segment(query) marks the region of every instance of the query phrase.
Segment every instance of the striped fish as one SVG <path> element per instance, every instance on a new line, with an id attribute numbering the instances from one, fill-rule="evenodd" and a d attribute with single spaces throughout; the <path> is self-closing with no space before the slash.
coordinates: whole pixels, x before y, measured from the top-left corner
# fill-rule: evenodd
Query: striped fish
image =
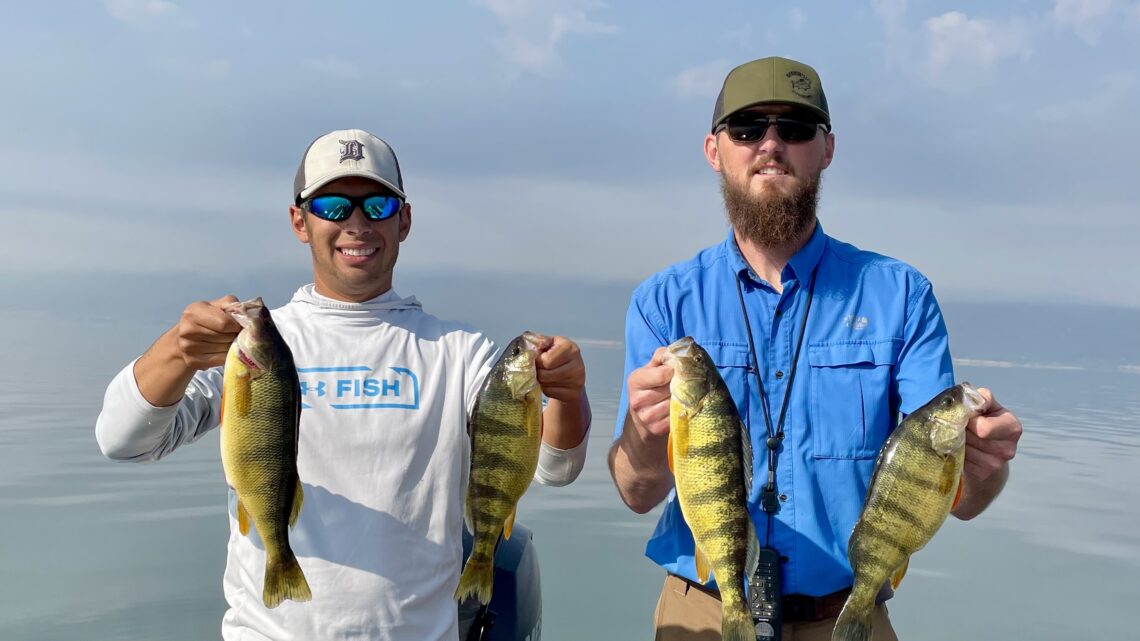
<path id="1" fill-rule="evenodd" d="M 838 619 L 832 637 L 832 641 L 866 641 L 871 639 L 875 598 L 889 578 L 896 588 L 907 570 L 910 557 L 932 538 L 960 498 L 966 424 L 985 408 L 985 399 L 968 383 L 964 382 L 940 393 L 924 406 L 909 415 L 895 430 L 880 451 L 863 510 L 849 541 L 848 554 L 855 576 L 853 588 Z"/>
<path id="2" fill-rule="evenodd" d="M 472 440 L 471 468 L 465 507 L 467 528 L 474 534 L 472 551 L 464 567 L 455 595 L 458 601 L 474 595 L 485 605 L 491 600 L 493 581 L 493 556 L 498 537 L 510 538 L 518 501 L 528 488 L 537 468 L 542 428 L 541 392 L 536 379 L 535 357 L 543 336 L 525 331 L 509 344 L 493 367 L 477 398 L 469 424 Z"/>
<path id="3" fill-rule="evenodd" d="M 230 305 L 225 310 L 244 327 L 230 346 L 224 369 L 220 441 L 223 467 L 227 481 L 237 495 L 237 518 L 241 534 L 248 536 L 251 519 L 264 544 L 266 561 L 262 601 L 270 609 L 286 600 L 311 601 L 310 589 L 289 543 L 287 528 L 296 523 L 303 501 L 302 487 L 296 468 L 300 406 L 299 382 L 290 349 L 278 332 L 262 300 L 258 299 Z"/>
<path id="4" fill-rule="evenodd" d="M 670 344 L 664 362 L 672 368 L 668 457 L 681 510 L 695 540 L 695 560 L 698 579 L 703 583 L 709 582 L 710 570 L 715 573 L 722 603 L 722 638 L 728 641 L 754 641 L 757 635 L 745 600 L 744 583 L 755 570 L 758 557 L 758 541 L 747 507 L 747 498 L 751 488 L 752 464 L 751 444 L 727 387 L 707 353 L 689 336 Z"/>

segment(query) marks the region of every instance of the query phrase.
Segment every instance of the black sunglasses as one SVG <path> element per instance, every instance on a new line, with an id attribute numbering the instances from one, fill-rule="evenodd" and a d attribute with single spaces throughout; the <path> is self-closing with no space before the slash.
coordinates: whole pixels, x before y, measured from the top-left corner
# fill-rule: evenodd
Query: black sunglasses
<path id="1" fill-rule="evenodd" d="M 731 117 L 718 127 L 718 131 L 724 129 L 731 140 L 738 142 L 754 142 L 762 140 L 766 134 L 770 125 L 775 124 L 778 136 L 787 143 L 804 143 L 814 139 L 818 130 L 822 128 L 827 131 L 827 127 L 823 124 L 790 117 L 759 114 L 740 114 Z"/>
<path id="2" fill-rule="evenodd" d="M 368 220 L 379 221 L 392 217 L 403 207 L 403 200 L 394 195 L 372 194 L 361 196 L 352 196 L 337 194 L 324 194 L 307 199 L 300 204 L 305 210 L 320 218 L 334 222 L 348 219 L 356 208 L 360 208 Z"/>

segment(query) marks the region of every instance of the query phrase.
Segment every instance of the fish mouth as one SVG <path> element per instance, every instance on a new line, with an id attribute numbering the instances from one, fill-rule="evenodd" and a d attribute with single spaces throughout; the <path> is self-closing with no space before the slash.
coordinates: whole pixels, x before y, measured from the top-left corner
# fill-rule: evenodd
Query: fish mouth
<path id="1" fill-rule="evenodd" d="M 261 296 L 251 300 L 232 303 L 222 309 L 244 328 L 250 327 L 253 323 L 254 319 L 258 314 L 260 309 L 264 307 L 264 303 Z"/>
<path id="2" fill-rule="evenodd" d="M 690 336 L 686 336 L 672 343 L 667 347 L 666 362 L 669 362 L 675 359 L 683 359 L 688 357 L 691 349 L 694 344 L 694 340 Z"/>
<path id="3" fill-rule="evenodd" d="M 546 336 L 532 331 L 525 331 L 522 333 L 523 343 L 529 351 L 537 352 L 546 340 Z"/>
<path id="4" fill-rule="evenodd" d="M 973 413 L 980 414 L 985 410 L 988 404 L 986 400 L 974 386 L 967 382 L 963 382 L 961 385 L 963 392 L 963 400 L 968 409 Z"/>

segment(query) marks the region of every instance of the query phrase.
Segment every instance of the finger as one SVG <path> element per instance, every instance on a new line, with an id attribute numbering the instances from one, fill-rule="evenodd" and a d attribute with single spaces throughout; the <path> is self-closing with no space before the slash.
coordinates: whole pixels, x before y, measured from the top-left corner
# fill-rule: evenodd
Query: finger
<path id="1" fill-rule="evenodd" d="M 228 295 L 209 301 L 210 306 L 211 305 L 219 308 L 223 308 L 231 304 L 240 302 L 239 299 L 232 295 Z"/>
<path id="2" fill-rule="evenodd" d="M 1016 441 L 1010 440 L 1000 440 L 984 439 L 973 434 L 967 433 L 966 444 L 969 447 L 1004 461 L 1012 460 L 1016 452 Z"/>
<path id="3" fill-rule="evenodd" d="M 648 365 L 645 367 L 637 369 L 632 372 L 629 378 L 629 385 L 631 392 L 634 390 L 655 389 L 667 386 L 671 380 L 673 375 L 673 369 L 667 366 L 661 365 Z"/>
<path id="4" fill-rule="evenodd" d="M 1005 409 L 996 399 L 992 391 L 989 388 L 981 387 L 976 389 L 983 398 L 985 402 L 982 412 L 983 415 L 990 415 L 1000 413 Z"/>
<path id="5" fill-rule="evenodd" d="M 965 459 L 964 463 L 968 468 L 986 470 L 986 476 L 999 468 L 1005 463 L 1004 459 L 994 455 L 980 448 L 971 446 L 967 444 L 965 452 Z"/>
<path id="6" fill-rule="evenodd" d="M 967 424 L 967 434 L 973 434 L 984 440 L 1006 440 L 1015 442 L 1019 439 L 1022 432 L 1022 427 L 1019 420 L 1008 410 L 1003 409 L 995 414 L 975 417 Z"/>
<path id="7" fill-rule="evenodd" d="M 646 366 L 659 366 L 664 364 L 665 357 L 668 352 L 667 347 L 658 347 L 655 351 L 650 360 Z"/>
<path id="8" fill-rule="evenodd" d="M 540 369 L 551 369 L 576 360 L 580 360 L 580 353 L 575 344 L 561 337 L 557 337 L 547 350 L 537 354 L 536 359 L 536 366 Z"/>

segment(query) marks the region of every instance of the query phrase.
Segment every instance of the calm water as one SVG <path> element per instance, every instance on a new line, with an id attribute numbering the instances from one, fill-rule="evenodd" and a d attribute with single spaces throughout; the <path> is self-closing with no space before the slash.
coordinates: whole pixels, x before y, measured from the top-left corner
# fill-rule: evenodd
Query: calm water
<path id="1" fill-rule="evenodd" d="M 1037 639 L 1136 638 L 1134 605 L 1140 602 L 1140 389 L 1140 311 L 1004 305 L 1000 307 L 946 303 L 959 377 L 990 388 L 1023 419 L 1026 430 L 1008 489 L 990 510 L 972 523 L 950 520 L 930 545 L 916 555 L 890 611 L 903 639 Z M 100 457 L 92 429 L 108 378 L 177 316 L 183 302 L 133 306 L 120 300 L 89 308 L 83 319 L 39 301 L 0 311 L 0 331 L 11 340 L 0 369 L 0 616 L 0 638 L 11 641 L 92 639 L 171 640 L 216 638 L 224 606 L 220 586 L 226 540 L 226 489 L 220 466 L 216 433 L 154 465 L 115 464 Z M 620 332 L 628 286 L 566 287 L 572 297 L 548 301 L 522 297 L 527 285 L 507 280 L 497 287 L 506 302 L 492 307 L 464 297 L 471 283 L 440 284 L 425 277 L 397 288 L 417 295 L 441 315 L 468 318 L 499 337 L 518 332 L 523 310 L 534 310 L 521 325 L 582 338 L 595 416 L 588 464 L 578 481 L 566 488 L 531 487 L 519 516 L 534 532 L 543 578 L 544 640 L 647 639 L 662 573 L 642 555 L 657 514 L 637 516 L 620 504 L 605 466 L 621 375 Z M 291 289 L 278 286 L 269 302 L 280 304 Z M 215 290 L 169 298 L 184 302 Z"/>

